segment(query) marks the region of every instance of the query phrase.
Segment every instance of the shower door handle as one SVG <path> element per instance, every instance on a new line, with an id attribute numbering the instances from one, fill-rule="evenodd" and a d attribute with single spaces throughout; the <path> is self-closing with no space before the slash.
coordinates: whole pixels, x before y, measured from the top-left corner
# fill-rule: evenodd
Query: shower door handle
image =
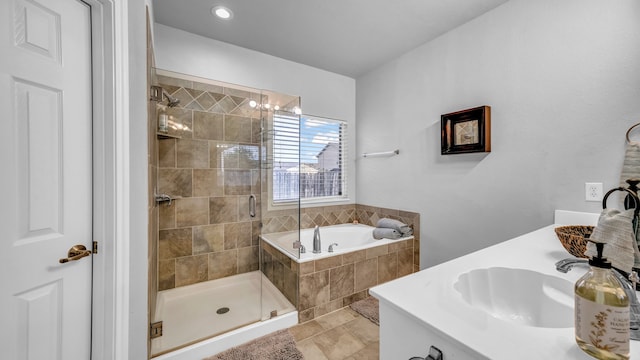
<path id="1" fill-rule="evenodd" d="M 254 218 L 256 215 L 256 199 L 255 195 L 251 194 L 249 198 L 249 213 L 250 217 Z"/>

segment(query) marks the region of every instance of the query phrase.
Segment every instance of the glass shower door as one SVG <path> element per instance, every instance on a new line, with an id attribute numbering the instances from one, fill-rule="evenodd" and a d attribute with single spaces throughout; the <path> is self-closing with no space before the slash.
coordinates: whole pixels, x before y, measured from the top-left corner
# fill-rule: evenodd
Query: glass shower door
<path id="1" fill-rule="evenodd" d="M 162 327 L 162 335 L 152 339 L 152 354 L 156 355 L 260 321 L 264 317 L 262 309 L 262 276 L 259 258 L 259 239 L 261 219 L 260 153 L 261 149 L 261 110 L 251 105 L 260 102 L 263 95 L 260 90 L 163 70 L 156 69 L 156 81 L 151 84 L 152 105 L 156 115 L 149 120 L 150 131 L 154 136 L 155 143 L 150 154 L 156 158 L 157 168 L 152 169 L 151 191 L 156 198 L 157 218 L 157 258 L 156 269 L 151 277 L 158 289 L 152 327 Z"/>
<path id="2" fill-rule="evenodd" d="M 261 230 L 261 269 L 264 274 L 263 291 L 263 302 L 264 320 L 296 310 L 298 302 L 298 281 L 299 277 L 297 261 L 300 257 L 299 237 L 300 209 L 298 186 L 299 174 L 299 116 L 300 98 L 270 91 L 263 91 L 261 106 L 262 112 L 261 176 L 260 174 L 262 223 Z"/>

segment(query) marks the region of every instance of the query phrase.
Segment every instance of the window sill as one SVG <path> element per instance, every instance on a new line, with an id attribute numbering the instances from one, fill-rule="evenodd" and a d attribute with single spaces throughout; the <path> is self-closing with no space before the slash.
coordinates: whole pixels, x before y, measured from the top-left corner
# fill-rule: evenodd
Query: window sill
<path id="1" fill-rule="evenodd" d="M 301 208 L 305 208 L 325 206 L 336 205 L 343 205 L 348 204 L 353 202 L 348 198 L 333 198 L 329 199 L 317 199 L 305 201 L 303 199 L 300 204 Z"/>
<path id="2" fill-rule="evenodd" d="M 353 203 L 353 201 L 349 198 L 344 198 L 332 197 L 334 198 L 321 199 L 301 200 L 299 204 L 299 208 L 308 208 L 325 206 L 338 205 L 343 205 Z M 293 201 L 291 202 L 284 202 L 276 203 L 270 202 L 269 206 L 269 210 L 287 210 L 294 209 L 298 208 L 298 201 Z"/>

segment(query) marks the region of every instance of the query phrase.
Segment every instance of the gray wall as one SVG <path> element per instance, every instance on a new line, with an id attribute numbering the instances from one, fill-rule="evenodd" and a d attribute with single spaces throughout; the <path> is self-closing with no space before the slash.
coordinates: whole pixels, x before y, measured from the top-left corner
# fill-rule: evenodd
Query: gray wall
<path id="1" fill-rule="evenodd" d="M 421 267 L 429 267 L 552 223 L 554 209 L 600 212 L 600 204 L 584 201 L 584 182 L 603 182 L 605 190 L 617 186 L 624 154 L 626 130 L 640 119 L 640 2 L 631 0 L 615 1 L 585 0 L 541 1 L 513 0 L 357 79 L 357 153 L 401 149 L 400 157 L 357 159 L 357 203 L 419 212 L 421 216 Z M 492 153 L 440 156 L 440 114 L 486 104 L 492 106 Z"/>

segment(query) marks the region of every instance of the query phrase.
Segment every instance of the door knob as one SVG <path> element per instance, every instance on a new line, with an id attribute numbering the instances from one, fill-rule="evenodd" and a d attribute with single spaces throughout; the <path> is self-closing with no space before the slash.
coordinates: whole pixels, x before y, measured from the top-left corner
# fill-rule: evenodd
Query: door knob
<path id="1" fill-rule="evenodd" d="M 61 263 L 66 263 L 70 261 L 74 261 L 92 254 L 92 250 L 87 250 L 85 246 L 83 245 L 75 245 L 69 249 L 67 258 L 63 258 L 59 259 L 60 264 Z"/>

